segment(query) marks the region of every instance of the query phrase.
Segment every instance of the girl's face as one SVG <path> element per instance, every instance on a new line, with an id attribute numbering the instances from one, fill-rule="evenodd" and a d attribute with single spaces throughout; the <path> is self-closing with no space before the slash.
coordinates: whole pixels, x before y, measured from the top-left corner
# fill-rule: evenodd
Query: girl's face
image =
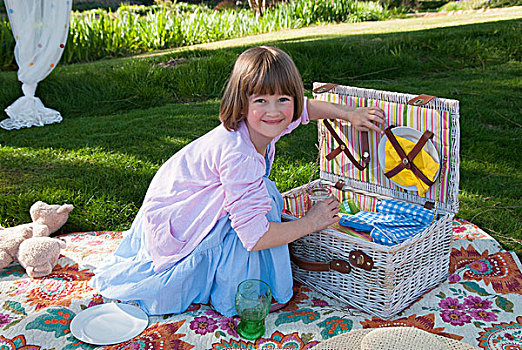
<path id="1" fill-rule="evenodd" d="M 294 97 L 287 95 L 257 95 L 255 94 L 248 97 L 248 111 L 246 121 L 247 126 L 250 134 L 250 138 L 259 153 L 264 155 L 267 147 L 270 142 L 284 131 L 292 121 L 294 110 Z"/>

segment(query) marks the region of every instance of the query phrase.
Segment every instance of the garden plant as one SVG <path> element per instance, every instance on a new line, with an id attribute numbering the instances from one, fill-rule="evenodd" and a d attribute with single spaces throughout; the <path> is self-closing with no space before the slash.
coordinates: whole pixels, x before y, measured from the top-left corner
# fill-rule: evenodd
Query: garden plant
<path id="1" fill-rule="evenodd" d="M 290 2 L 279 2 L 261 17 L 246 8 L 235 8 L 220 10 L 214 10 L 204 5 L 193 5 L 185 3 L 164 3 L 152 6 L 134 5 L 122 5 L 114 11 L 110 9 L 95 9 L 87 11 L 74 11 L 71 17 L 70 32 L 63 57 L 64 62 L 69 63 L 91 61 L 103 58 L 124 56 L 144 52 L 210 42 L 285 29 L 299 28 L 322 23 L 355 22 L 388 19 L 401 11 L 390 10 L 376 1 L 361 2 L 353 0 L 320 1 L 310 0 L 297 0 Z M 13 55 L 14 41 L 7 18 L 0 17 L 0 62 L 4 68 L 13 67 L 15 63 Z"/>

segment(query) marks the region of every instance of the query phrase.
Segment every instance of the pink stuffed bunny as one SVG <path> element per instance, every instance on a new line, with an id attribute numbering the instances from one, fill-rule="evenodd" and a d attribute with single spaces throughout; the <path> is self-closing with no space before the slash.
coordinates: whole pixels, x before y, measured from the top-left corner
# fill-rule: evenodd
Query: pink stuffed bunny
<path id="1" fill-rule="evenodd" d="M 21 265 L 25 267 L 33 267 L 32 274 L 40 274 L 42 260 L 42 256 L 46 256 L 53 267 L 56 262 L 54 256 L 55 248 L 51 249 L 51 244 L 46 240 L 42 247 L 43 255 L 36 252 L 39 240 L 24 245 L 24 250 L 21 255 L 19 250 L 23 242 L 30 241 L 39 237 L 46 237 L 57 231 L 64 225 L 68 218 L 68 214 L 74 207 L 68 204 L 60 205 L 51 205 L 38 201 L 31 206 L 30 211 L 31 218 L 33 222 L 9 228 L 0 229 L 0 269 L 7 266 L 21 257 L 25 262 Z M 60 243 L 53 241 L 53 246 L 63 247 Z"/>
<path id="2" fill-rule="evenodd" d="M 58 259 L 60 254 L 60 250 L 66 246 L 64 241 L 55 238 L 45 237 L 35 237 L 25 241 L 20 244 L 18 255 L 18 260 L 22 266 L 26 269 L 27 274 L 32 278 L 38 278 L 50 274 Z"/>

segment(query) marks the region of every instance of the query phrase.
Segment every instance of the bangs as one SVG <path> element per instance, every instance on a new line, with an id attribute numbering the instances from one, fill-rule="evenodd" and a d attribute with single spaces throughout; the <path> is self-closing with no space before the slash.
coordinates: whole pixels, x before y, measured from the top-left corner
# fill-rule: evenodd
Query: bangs
<path id="1" fill-rule="evenodd" d="M 269 50 L 265 55 L 260 55 L 259 60 L 254 65 L 253 69 L 250 70 L 250 77 L 246 77 L 245 81 L 247 85 L 246 88 L 247 95 L 262 95 L 266 94 L 271 95 L 276 94 L 287 95 L 295 97 L 299 95 L 299 89 L 295 81 L 300 81 L 300 77 L 298 71 L 292 71 L 293 64 L 281 64 L 281 57 L 275 57 Z M 290 61 L 289 63 L 294 63 Z"/>

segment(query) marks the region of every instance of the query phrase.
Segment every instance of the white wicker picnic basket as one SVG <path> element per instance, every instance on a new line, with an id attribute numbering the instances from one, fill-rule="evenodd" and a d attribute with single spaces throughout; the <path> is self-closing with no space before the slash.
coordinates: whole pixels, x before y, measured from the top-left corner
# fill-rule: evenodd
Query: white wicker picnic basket
<path id="1" fill-rule="evenodd" d="M 318 182 L 331 187 L 335 196 L 341 201 L 353 199 L 362 210 L 375 211 L 376 202 L 387 197 L 434 208 L 436 218 L 427 229 L 400 244 L 387 246 L 368 241 L 333 228 L 315 232 L 293 242 L 290 246 L 294 279 L 327 295 L 381 318 L 392 318 L 447 277 L 448 271 L 453 218 L 458 209 L 459 165 L 459 101 L 423 95 L 414 95 L 319 83 L 314 83 L 314 98 L 354 106 L 378 106 L 385 111 L 388 125 L 407 126 L 423 132 L 428 129 L 433 132 L 433 142 L 439 155 L 440 169 L 436 180 L 423 198 L 415 191 L 407 190 L 397 185 L 384 176 L 378 160 L 378 144 L 381 136 L 374 132 L 368 133 L 369 154 L 365 169 L 360 170 L 346 157 L 345 147 L 354 155 L 362 155 L 364 151 L 360 141 L 362 135 L 345 122 L 328 121 L 337 135 L 333 136 L 322 122 L 318 122 L 320 179 L 284 193 L 285 209 L 282 220 L 291 220 L 303 216 L 309 205 L 309 199 L 305 191 Z M 340 137 L 344 145 L 338 143 Z"/>

